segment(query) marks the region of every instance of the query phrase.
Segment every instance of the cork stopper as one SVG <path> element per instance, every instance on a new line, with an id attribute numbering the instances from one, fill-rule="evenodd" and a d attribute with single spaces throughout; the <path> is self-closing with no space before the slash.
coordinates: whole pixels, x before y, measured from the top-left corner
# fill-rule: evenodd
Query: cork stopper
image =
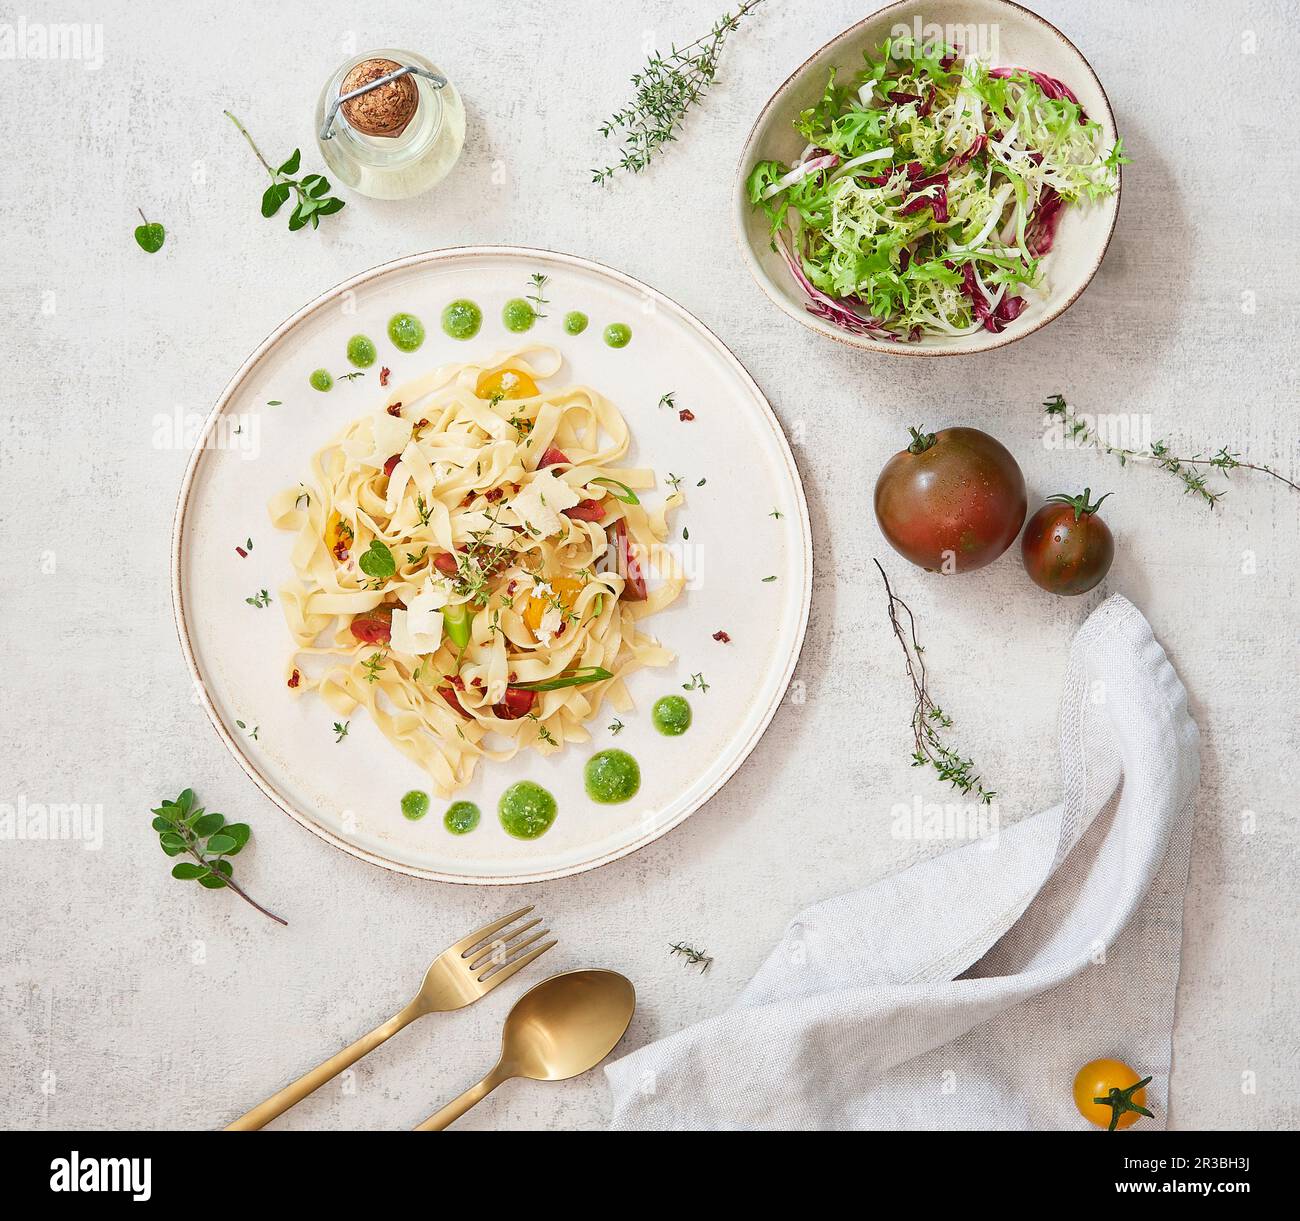
<path id="1" fill-rule="evenodd" d="M 390 138 L 400 136 L 415 115 L 419 104 L 418 89 L 413 75 L 407 75 L 345 102 L 341 108 L 343 116 L 354 129 L 365 135 Z M 372 58 L 359 63 L 349 71 L 341 86 L 341 94 L 347 94 L 399 69 L 402 65 L 386 58 Z"/>

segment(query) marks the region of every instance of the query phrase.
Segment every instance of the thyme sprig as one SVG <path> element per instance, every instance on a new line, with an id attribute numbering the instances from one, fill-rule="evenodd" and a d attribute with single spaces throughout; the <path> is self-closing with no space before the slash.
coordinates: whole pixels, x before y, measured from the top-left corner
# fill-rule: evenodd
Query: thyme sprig
<path id="1" fill-rule="evenodd" d="M 1060 419 L 1065 435 L 1074 442 L 1088 445 L 1116 458 L 1122 467 L 1133 461 L 1149 463 L 1178 477 L 1184 485 L 1184 493 L 1201 499 L 1212 509 L 1226 495 L 1225 491 L 1212 489 L 1207 482 L 1206 473 L 1196 468 L 1218 469 L 1227 478 L 1231 471 L 1239 469 L 1252 470 L 1277 479 L 1294 490 L 1300 491 L 1300 485 L 1270 466 L 1241 460 L 1241 454 L 1222 447 L 1214 454 L 1198 452 L 1189 457 L 1175 456 L 1165 440 L 1154 440 L 1146 451 L 1113 445 L 1103 439 L 1091 425 L 1077 416 L 1058 392 L 1042 404 L 1048 419 Z"/>
<path id="2" fill-rule="evenodd" d="M 533 287 L 533 291 L 526 294 L 526 298 L 532 306 L 534 318 L 539 319 L 548 317 L 541 307 L 549 304 L 549 300 L 544 296 L 544 289 L 549 277 L 540 273 L 535 273 L 530 276 L 530 282 Z"/>
<path id="3" fill-rule="evenodd" d="M 690 108 L 700 101 L 717 78 L 719 59 L 726 39 L 763 0 L 745 0 L 734 13 L 725 13 L 704 36 L 682 48 L 673 47 L 667 57 L 654 50 L 642 70 L 630 78 L 635 91 L 633 101 L 598 127 L 603 138 L 617 136 L 621 143 L 619 163 L 593 170 L 593 183 L 606 184 L 620 171 L 639 174 L 665 145 L 675 141 Z"/>
<path id="4" fill-rule="evenodd" d="M 153 813 L 152 827 L 159 834 L 162 851 L 171 858 L 185 853 L 194 860 L 178 862 L 172 869 L 172 876 L 180 880 L 197 880 L 205 889 L 219 889 L 228 887 L 256 909 L 283 926 L 286 921 L 260 905 L 232 880 L 233 868 L 228 858 L 240 852 L 251 837 L 251 828 L 245 823 L 227 823 L 223 814 L 205 812 L 204 807 L 196 807 L 194 790 L 188 788 L 172 799 L 163 799 Z"/>
<path id="5" fill-rule="evenodd" d="M 670 944 L 671 953 L 675 956 L 684 956 L 688 965 L 699 965 L 701 969 L 700 974 L 705 973 L 713 962 L 713 958 L 704 951 L 695 948 L 684 942 Z"/>
<path id="6" fill-rule="evenodd" d="M 879 561 L 873 560 L 881 575 L 887 594 L 891 627 L 904 652 L 907 673 L 912 685 L 915 700 L 911 721 L 914 736 L 913 767 L 932 767 L 940 779 L 965 794 L 975 794 L 980 804 L 989 804 L 997 794 L 986 787 L 971 758 L 964 758 L 944 741 L 942 733 L 952 727 L 952 719 L 933 700 L 929 691 L 923 648 L 918 641 L 913 613 L 906 603 L 895 594 Z M 905 632 L 900 617 L 900 609 L 906 615 L 908 628 Z"/>

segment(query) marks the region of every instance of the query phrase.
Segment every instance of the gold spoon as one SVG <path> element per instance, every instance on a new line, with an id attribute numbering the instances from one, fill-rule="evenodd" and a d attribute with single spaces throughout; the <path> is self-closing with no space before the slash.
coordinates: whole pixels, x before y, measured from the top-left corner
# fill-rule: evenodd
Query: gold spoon
<path id="1" fill-rule="evenodd" d="M 504 1081 L 517 1077 L 541 1081 L 558 1081 L 572 1078 L 595 1067 L 610 1054 L 628 1029 L 635 1007 L 635 991 L 629 980 L 616 972 L 605 970 L 579 970 L 556 975 L 534 986 L 517 1001 L 504 1022 L 501 1058 L 485 1078 L 419 1125 L 417 1131 L 443 1130 Z"/>

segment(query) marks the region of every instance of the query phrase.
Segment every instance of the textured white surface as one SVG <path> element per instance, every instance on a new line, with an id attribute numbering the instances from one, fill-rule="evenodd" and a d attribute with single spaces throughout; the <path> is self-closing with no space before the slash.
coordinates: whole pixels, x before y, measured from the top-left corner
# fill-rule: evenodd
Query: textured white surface
<path id="1" fill-rule="evenodd" d="M 519 902 L 538 902 L 562 940 L 546 965 L 619 968 L 638 985 L 632 1045 L 716 1012 L 738 992 L 800 908 L 885 875 L 937 847 L 890 838 L 890 807 L 943 793 L 907 765 L 907 692 L 870 557 L 880 554 L 918 616 L 938 694 L 1013 820 L 1046 804 L 1055 791 L 1055 700 L 1072 631 L 1107 591 L 1124 592 L 1144 611 L 1187 687 L 1204 742 L 1170 1098 L 1173 1126 L 1296 1127 L 1297 805 L 1295 699 L 1300 498 L 1276 483 L 1244 475 L 1215 514 L 1184 498 L 1170 476 L 1042 446 L 1037 402 L 1060 389 L 1082 410 L 1148 413 L 1154 434 L 1300 469 L 1296 359 L 1299 243 L 1290 209 L 1300 185 L 1292 139 L 1297 36 L 1289 4 L 1038 4 L 1085 51 L 1107 88 L 1131 154 L 1116 240 L 1094 285 L 1059 322 L 1023 342 L 979 358 L 926 362 L 868 358 L 792 326 L 760 296 L 734 251 L 729 216 L 734 153 L 767 94 L 808 54 L 862 13 L 861 4 L 772 1 L 728 49 L 723 83 L 658 168 L 603 193 L 585 182 L 602 153 L 592 129 L 622 99 L 648 42 L 688 41 L 706 28 L 720 2 L 556 5 L 392 2 L 361 28 L 358 7 L 331 0 L 291 11 L 235 0 L 221 6 L 29 5 L 28 21 L 103 22 L 103 64 L 0 60 L 7 97 L 30 99 L 33 131 L 6 123 L 0 197 L 6 224 L 3 492 L 6 569 L 0 601 L 9 646 L 0 698 L 0 799 L 103 804 L 104 846 L 0 841 L 0 1075 L 6 1126 L 218 1126 L 396 1010 L 449 939 Z M 468 242 L 513 242 L 575 251 L 644 277 L 709 323 L 755 374 L 790 432 L 813 512 L 818 588 L 796 685 L 758 752 L 710 805 L 655 846 L 593 874 L 514 892 L 471 890 L 389 876 L 321 844 L 263 800 L 223 750 L 191 696 L 172 626 L 166 566 L 172 511 L 186 450 L 156 445 L 156 416 L 205 412 L 245 353 L 297 306 L 354 271 L 414 250 Z M 910 423 L 981 425 L 1018 453 L 1034 496 L 1085 484 L 1117 492 L 1106 508 L 1120 551 L 1106 586 L 1080 601 L 1054 601 L 1026 581 L 1014 556 L 954 583 L 924 577 L 887 552 L 870 514 L 870 485 Z M 427 51 L 459 84 L 470 116 L 465 158 L 441 189 L 401 205 L 351 201 L 321 232 L 292 235 L 256 214 L 260 170 L 220 110 L 234 109 L 272 156 L 299 144 L 314 164 L 310 115 L 321 80 L 351 51 L 385 43 Z M 292 1126 L 408 1127 L 485 1071 L 517 984 L 461 1014 L 425 1019 L 281 1121 Z M 184 784 L 255 832 L 239 873 L 253 893 L 291 920 L 280 930 L 237 900 L 171 881 L 146 809 Z M 465 1118 L 465 1127 L 598 1127 L 607 1113 L 603 1082 L 594 1075 L 560 1087 L 511 1083 Z M 169 227 L 165 251 L 146 257 L 130 240 L 137 204 Z M 681 937 L 707 947 L 715 965 L 701 978 L 666 949 Z"/>

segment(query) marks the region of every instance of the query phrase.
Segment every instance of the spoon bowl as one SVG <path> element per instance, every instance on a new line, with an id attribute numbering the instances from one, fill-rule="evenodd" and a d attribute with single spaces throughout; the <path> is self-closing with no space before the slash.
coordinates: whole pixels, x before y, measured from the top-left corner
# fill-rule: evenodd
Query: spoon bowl
<path id="1" fill-rule="evenodd" d="M 585 969 L 555 975 L 534 986 L 517 1001 L 507 1017 L 503 1030 L 501 1057 L 484 1079 L 418 1126 L 417 1130 L 442 1130 L 503 1082 L 518 1077 L 539 1081 L 563 1081 L 593 1069 L 610 1054 L 626 1032 L 635 1009 L 635 992 L 632 983 L 619 973 L 600 969 Z"/>
<path id="2" fill-rule="evenodd" d="M 541 1081 L 562 1081 L 593 1069 L 610 1054 L 627 1030 L 635 1009 L 635 992 L 631 982 L 614 971 L 590 969 L 559 974 L 543 981 L 524 994 L 507 1016 L 502 1037 L 502 1064 L 514 1068 L 510 1075 Z"/>

